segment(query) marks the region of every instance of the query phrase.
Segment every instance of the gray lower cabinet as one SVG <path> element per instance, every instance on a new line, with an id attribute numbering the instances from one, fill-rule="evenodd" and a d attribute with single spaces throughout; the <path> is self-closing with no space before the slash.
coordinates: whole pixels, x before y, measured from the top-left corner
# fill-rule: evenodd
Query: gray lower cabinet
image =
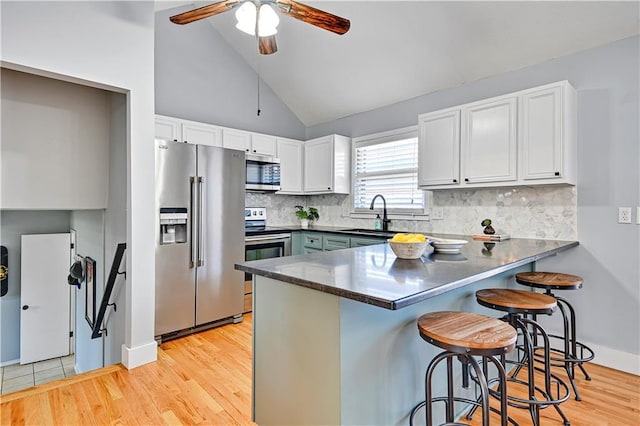
<path id="1" fill-rule="evenodd" d="M 357 247 L 366 246 L 385 243 L 386 239 L 384 238 L 373 238 L 355 237 L 351 237 L 350 240 L 350 247 Z"/>
<path id="2" fill-rule="evenodd" d="M 386 240 L 385 238 L 365 237 L 354 237 L 344 234 L 339 234 L 319 232 L 309 232 L 303 231 L 294 233 L 293 237 L 292 252 L 293 255 L 300 254 L 308 254 L 323 251 L 338 250 L 353 247 L 357 247 L 384 243 Z"/>
<path id="3" fill-rule="evenodd" d="M 324 251 L 336 250 L 350 248 L 350 237 L 343 235 L 327 234 L 322 236 L 323 246 L 322 246 Z"/>

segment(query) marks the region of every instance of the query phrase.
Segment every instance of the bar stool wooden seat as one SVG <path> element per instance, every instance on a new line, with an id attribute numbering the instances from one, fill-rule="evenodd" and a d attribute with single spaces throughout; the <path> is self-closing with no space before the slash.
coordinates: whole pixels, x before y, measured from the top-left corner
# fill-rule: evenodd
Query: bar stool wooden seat
<path id="1" fill-rule="evenodd" d="M 557 306 L 556 299 L 550 296 L 529 291 L 506 289 L 484 289 L 476 292 L 476 299 L 479 304 L 486 307 L 508 313 L 503 319 L 516 329 L 522 337 L 522 344 L 517 347 L 523 351 L 522 357 L 515 361 L 516 367 L 508 378 L 507 382 L 527 387 L 528 395 L 526 399 L 507 395 L 509 405 L 519 408 L 529 408 L 533 425 L 540 426 L 540 410 L 550 406 L 554 407 L 563 420 L 565 426 L 569 426 L 570 422 L 558 404 L 567 400 L 570 394 L 569 387 L 557 376 L 551 373 L 549 339 L 546 332 L 542 326 L 526 316 L 553 313 Z M 543 368 L 536 367 L 535 363 L 536 349 L 540 349 Z M 527 380 L 522 380 L 517 377 L 523 366 L 527 366 Z M 541 372 L 544 383 L 540 385 L 536 384 L 535 370 Z M 542 341 L 542 346 L 537 346 L 536 341 L 539 337 Z M 466 416 L 471 419 L 474 409 Z"/>
<path id="2" fill-rule="evenodd" d="M 561 347 L 552 347 L 551 350 L 554 354 L 551 358 L 553 366 L 560 366 L 564 368 L 572 386 L 577 401 L 581 400 L 575 380 L 575 367 L 578 366 L 587 380 L 592 380 L 582 364 L 591 361 L 594 357 L 594 351 L 576 339 L 576 319 L 574 307 L 565 299 L 553 293 L 552 290 L 576 290 L 583 287 L 583 279 L 576 275 L 554 272 L 525 272 L 516 274 L 516 282 L 522 285 L 545 290 L 545 294 L 555 298 L 563 319 L 563 335 L 549 334 L 549 338 L 561 341 Z"/>
<path id="3" fill-rule="evenodd" d="M 417 324 L 421 338 L 444 350 L 430 362 L 425 375 L 425 400 L 412 409 L 409 425 L 413 425 L 414 414 L 422 407 L 426 407 L 426 425 L 433 425 L 433 402 L 445 402 L 446 425 L 463 425 L 454 421 L 454 402 L 461 402 L 482 408 L 483 426 L 489 425 L 489 410 L 498 411 L 489 407 L 489 392 L 486 374 L 488 361 L 497 368 L 498 376 L 496 380 L 499 384 L 496 394 L 501 393 L 505 395 L 500 397 L 501 403 L 499 412 L 501 416 L 501 425 L 506 426 L 508 418 L 506 392 L 500 392 L 506 388 L 506 375 L 503 365 L 497 357 L 513 350 L 518 336 L 515 329 L 502 321 L 482 315 L 466 312 L 443 311 L 428 313 L 419 317 Z M 468 385 L 468 365 L 473 368 L 476 381 L 480 388 L 480 396 L 477 401 L 454 395 L 453 380 L 453 358 L 458 358 L 463 364 L 463 386 Z M 447 365 L 447 395 L 434 397 L 432 389 L 433 374 L 438 364 L 446 359 Z M 482 356 L 484 371 L 473 357 Z"/>

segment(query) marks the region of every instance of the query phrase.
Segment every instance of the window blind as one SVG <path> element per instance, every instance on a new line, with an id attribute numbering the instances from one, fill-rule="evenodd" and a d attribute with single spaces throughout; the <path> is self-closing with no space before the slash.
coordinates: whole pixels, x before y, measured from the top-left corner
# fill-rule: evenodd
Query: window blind
<path id="1" fill-rule="evenodd" d="M 418 140 L 414 131 L 409 135 L 405 132 L 395 136 L 387 137 L 380 140 L 370 140 L 362 139 L 355 144 L 354 163 L 355 170 L 354 189 L 354 207 L 356 211 L 364 209 L 369 210 L 371 201 L 376 194 L 382 194 L 386 201 L 388 210 L 400 212 L 422 213 L 425 207 L 424 194 L 418 187 L 417 180 L 418 152 Z"/>

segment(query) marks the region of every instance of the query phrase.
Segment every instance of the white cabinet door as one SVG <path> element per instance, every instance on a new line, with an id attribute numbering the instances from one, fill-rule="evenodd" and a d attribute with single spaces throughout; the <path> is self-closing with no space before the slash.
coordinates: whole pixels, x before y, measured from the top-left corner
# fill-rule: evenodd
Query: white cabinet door
<path id="1" fill-rule="evenodd" d="M 304 146 L 302 141 L 278 138 L 277 141 L 277 157 L 280 159 L 281 187 L 280 193 L 288 193 L 301 194 L 303 191 L 303 182 Z"/>
<path id="2" fill-rule="evenodd" d="M 419 186 L 430 185 L 459 185 L 460 181 L 459 171 L 460 153 L 460 109 L 420 115 L 419 120 L 419 139 L 418 182 Z"/>
<path id="3" fill-rule="evenodd" d="M 182 123 L 182 137 L 183 141 L 193 144 L 198 144 L 217 147 L 222 147 L 221 132 L 220 128 L 212 125 L 188 123 Z"/>
<path id="4" fill-rule="evenodd" d="M 224 128 L 222 134 L 222 144 L 224 148 L 239 150 L 249 152 L 250 148 L 251 140 L 251 134 L 247 132 L 242 131 L 233 129 L 228 129 Z"/>
<path id="5" fill-rule="evenodd" d="M 181 140 L 180 130 L 181 132 L 180 123 L 177 119 L 173 119 L 168 117 L 156 116 L 155 119 L 155 138 L 166 140 L 170 140 L 177 141 Z"/>
<path id="6" fill-rule="evenodd" d="M 276 137 L 267 135 L 251 134 L 251 152 L 255 154 L 266 155 L 275 157 L 277 150 L 277 141 Z"/>
<path id="7" fill-rule="evenodd" d="M 328 136 L 308 141 L 305 143 L 304 156 L 305 160 L 304 173 L 304 192 L 329 192 L 333 190 L 334 160 L 333 152 L 334 150 L 334 141 L 332 136 Z"/>
<path id="8" fill-rule="evenodd" d="M 20 363 L 24 364 L 67 355 L 69 354 L 70 308 L 70 292 L 73 287 L 69 286 L 67 279 L 70 263 L 70 233 L 46 234 L 21 235 L 21 301 L 20 330 Z"/>
<path id="9" fill-rule="evenodd" d="M 462 108 L 462 119 L 463 127 L 461 143 L 461 171 L 463 182 L 468 184 L 487 182 L 515 181 L 517 177 L 517 131 L 516 127 L 517 111 L 517 96 L 508 96 L 494 99 L 487 102 L 479 102 L 467 105 Z"/>
<path id="10" fill-rule="evenodd" d="M 521 179 L 545 179 L 563 177 L 562 120 L 561 86 L 558 86 L 524 93 L 521 97 L 520 130 L 521 156 Z"/>

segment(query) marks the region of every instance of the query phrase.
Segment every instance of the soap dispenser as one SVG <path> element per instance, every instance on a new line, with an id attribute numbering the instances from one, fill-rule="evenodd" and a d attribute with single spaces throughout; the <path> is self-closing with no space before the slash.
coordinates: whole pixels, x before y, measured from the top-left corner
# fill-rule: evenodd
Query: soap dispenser
<path id="1" fill-rule="evenodd" d="M 379 214 L 377 214 L 375 220 L 375 224 L 374 226 L 375 230 L 382 230 L 382 221 Z"/>

